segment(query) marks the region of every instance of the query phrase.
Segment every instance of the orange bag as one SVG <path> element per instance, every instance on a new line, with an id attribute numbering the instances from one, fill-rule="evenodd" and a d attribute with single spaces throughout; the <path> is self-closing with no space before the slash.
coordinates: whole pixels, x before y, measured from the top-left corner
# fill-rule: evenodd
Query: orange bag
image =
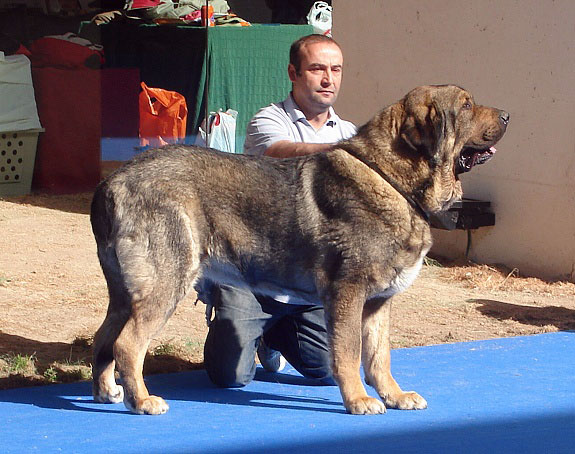
<path id="1" fill-rule="evenodd" d="M 177 143 L 185 138 L 187 114 L 187 106 L 184 96 L 176 92 L 157 88 L 150 88 L 143 82 L 141 82 L 142 91 L 139 96 L 140 129 L 139 133 L 141 146 L 150 146 L 154 147 L 166 145 L 170 143 Z"/>

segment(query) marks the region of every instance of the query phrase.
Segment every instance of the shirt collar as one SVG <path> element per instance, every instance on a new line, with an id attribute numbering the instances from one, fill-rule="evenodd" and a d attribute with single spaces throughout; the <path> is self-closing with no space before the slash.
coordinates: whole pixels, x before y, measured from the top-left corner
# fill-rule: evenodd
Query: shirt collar
<path id="1" fill-rule="evenodd" d="M 284 108 L 287 114 L 290 118 L 293 123 L 300 121 L 304 121 L 309 124 L 304 114 L 299 107 L 295 102 L 291 93 L 288 97 L 284 102 Z M 335 110 L 330 105 L 329 112 L 329 116 L 327 121 L 325 124 L 329 126 L 335 126 L 339 120 L 339 118 L 335 112 Z"/>

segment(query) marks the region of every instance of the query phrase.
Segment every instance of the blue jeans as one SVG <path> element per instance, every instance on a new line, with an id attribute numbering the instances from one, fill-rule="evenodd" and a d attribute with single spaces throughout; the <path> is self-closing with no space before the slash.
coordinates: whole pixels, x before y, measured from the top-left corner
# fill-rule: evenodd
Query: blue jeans
<path id="1" fill-rule="evenodd" d="M 243 387 L 254 378 L 256 370 L 255 356 L 262 335 L 267 346 L 280 352 L 293 367 L 305 377 L 316 379 L 323 384 L 334 384 L 331 371 L 327 334 L 323 306 L 293 305 L 276 302 L 271 298 L 254 294 L 249 291 L 228 286 L 215 286 L 208 292 L 210 301 L 203 301 L 215 306 L 215 317 L 210 326 L 204 349 L 204 364 L 210 378 L 216 385 L 223 387 Z"/>

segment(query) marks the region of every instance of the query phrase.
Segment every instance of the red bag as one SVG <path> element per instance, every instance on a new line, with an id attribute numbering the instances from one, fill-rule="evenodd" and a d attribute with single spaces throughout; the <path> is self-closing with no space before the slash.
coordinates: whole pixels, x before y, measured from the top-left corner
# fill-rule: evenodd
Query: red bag
<path id="1" fill-rule="evenodd" d="M 166 145 L 169 143 L 176 143 L 185 138 L 187 115 L 187 106 L 184 96 L 176 92 L 157 88 L 150 88 L 143 81 L 141 84 L 142 90 L 139 96 L 140 130 L 139 134 L 140 138 L 140 145 L 145 146 L 149 145 L 154 147 Z"/>
<path id="2" fill-rule="evenodd" d="M 34 41 L 30 47 L 32 67 L 49 67 L 79 69 L 91 68 L 96 69 L 100 68 L 104 62 L 104 58 L 103 47 L 95 44 L 72 33 L 67 33 L 63 35 L 45 36 Z"/>

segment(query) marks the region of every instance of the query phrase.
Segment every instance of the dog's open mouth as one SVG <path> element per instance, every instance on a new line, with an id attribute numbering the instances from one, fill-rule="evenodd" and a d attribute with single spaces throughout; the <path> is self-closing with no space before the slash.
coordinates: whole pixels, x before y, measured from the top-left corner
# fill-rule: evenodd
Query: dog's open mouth
<path id="1" fill-rule="evenodd" d="M 470 147 L 465 147 L 461 152 L 457 160 L 456 167 L 456 174 L 464 173 L 470 171 L 474 166 L 482 164 L 486 162 L 493 157 L 496 151 L 495 147 L 491 147 L 487 149 L 480 150 Z"/>

